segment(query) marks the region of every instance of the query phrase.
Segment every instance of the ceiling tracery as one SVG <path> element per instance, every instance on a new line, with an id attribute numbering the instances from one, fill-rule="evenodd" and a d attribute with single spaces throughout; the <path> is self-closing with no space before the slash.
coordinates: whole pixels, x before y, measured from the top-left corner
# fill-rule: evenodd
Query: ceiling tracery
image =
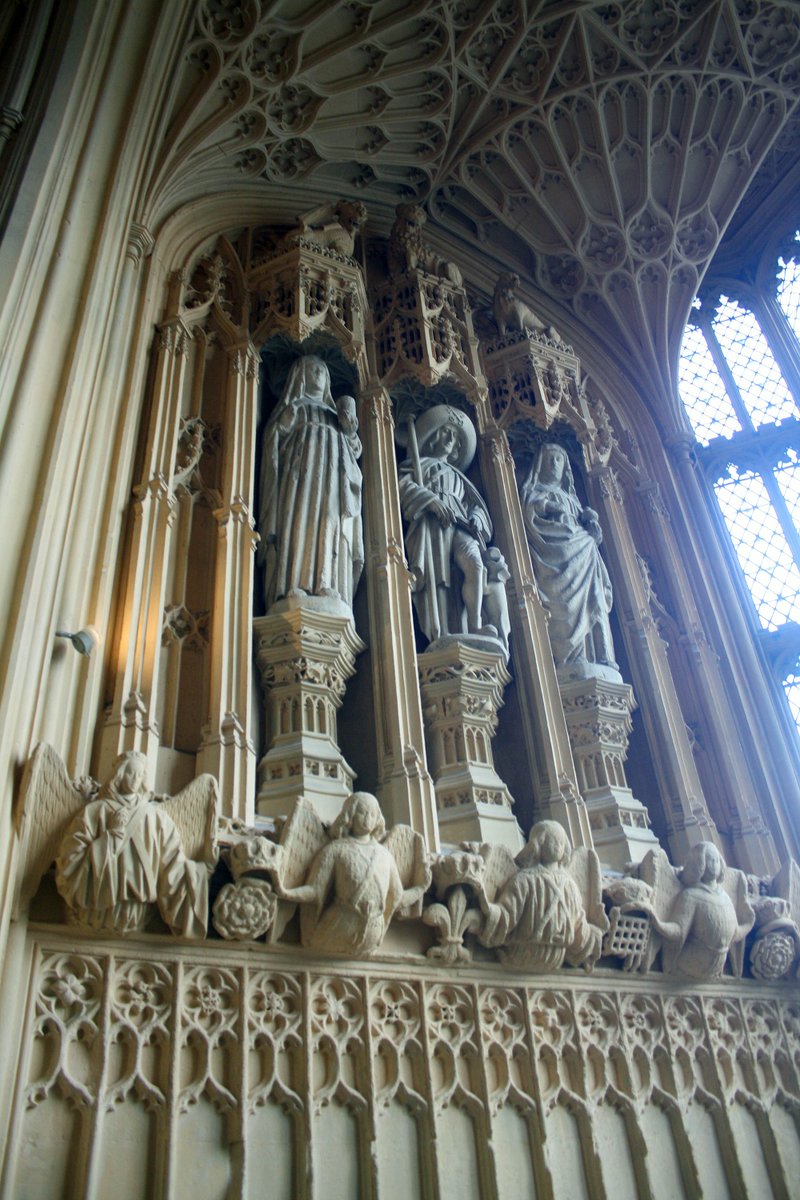
<path id="1" fill-rule="evenodd" d="M 198 4 L 176 82 L 170 123 L 143 207 L 143 219 L 152 225 L 183 202 L 230 186 L 305 185 L 317 192 L 358 196 L 387 209 L 403 198 L 426 202 L 433 219 L 515 265 L 580 322 L 600 321 L 614 348 L 667 397 L 670 385 L 660 372 L 704 269 L 760 163 L 787 122 L 800 95 L 800 9 L 768 0 L 446 0 L 344 0 L 205 0 Z"/>

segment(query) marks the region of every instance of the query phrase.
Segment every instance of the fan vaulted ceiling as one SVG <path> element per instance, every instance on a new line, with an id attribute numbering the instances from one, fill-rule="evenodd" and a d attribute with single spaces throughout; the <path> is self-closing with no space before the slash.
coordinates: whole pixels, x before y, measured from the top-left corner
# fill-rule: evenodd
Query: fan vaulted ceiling
<path id="1" fill-rule="evenodd" d="M 180 56 L 171 110 L 141 210 L 151 228 L 182 203 L 214 192 L 279 184 L 331 195 L 359 196 L 374 210 L 411 198 L 426 204 L 431 220 L 472 243 L 483 243 L 580 324 L 602 324 L 612 351 L 669 402 L 673 387 L 664 372 L 700 277 L 738 205 L 769 152 L 781 173 L 800 156 L 791 118 L 800 92 L 800 8 L 768 0 L 422 0 L 331 3 L 327 0 L 206 0 L 195 8 Z"/>

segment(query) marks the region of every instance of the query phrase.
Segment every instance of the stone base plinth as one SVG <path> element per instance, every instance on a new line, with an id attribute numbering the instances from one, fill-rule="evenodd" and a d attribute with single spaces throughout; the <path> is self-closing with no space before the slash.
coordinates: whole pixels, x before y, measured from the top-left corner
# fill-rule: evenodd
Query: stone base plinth
<path id="1" fill-rule="evenodd" d="M 497 713 L 502 703 L 503 690 L 510 680 L 502 648 L 487 648 L 488 638 L 471 639 L 466 634 L 463 639 L 450 637 L 432 645 L 418 659 L 429 760 L 434 781 L 440 837 L 446 842 L 474 841 L 502 843 L 515 853 L 523 844 L 523 837 L 512 811 L 513 799 L 494 767 L 491 742 L 497 726 Z"/>
<path id="2" fill-rule="evenodd" d="M 624 767 L 631 727 L 631 714 L 635 705 L 632 688 L 624 682 L 598 678 L 588 678 L 560 682 L 560 691 L 576 769 L 579 789 L 587 807 L 594 845 L 604 866 L 621 870 L 627 862 L 640 862 L 648 850 L 658 847 L 658 840 L 649 828 L 649 818 L 645 806 L 635 798 L 627 784 Z"/>
<path id="3" fill-rule="evenodd" d="M 259 762 L 256 810 L 259 815 L 272 817 L 288 813 L 295 797 L 301 795 L 313 803 L 323 821 L 333 820 L 353 788 L 354 774 L 338 747 L 336 715 L 344 697 L 347 681 L 355 671 L 355 656 L 366 647 L 355 631 L 351 615 L 328 612 L 301 604 L 254 620 L 257 661 L 265 693 L 269 751 Z"/>

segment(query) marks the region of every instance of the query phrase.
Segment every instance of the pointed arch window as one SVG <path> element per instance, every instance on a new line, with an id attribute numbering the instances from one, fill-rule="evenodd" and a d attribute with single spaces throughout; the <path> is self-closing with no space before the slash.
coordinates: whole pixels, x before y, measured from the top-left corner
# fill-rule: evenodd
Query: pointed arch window
<path id="1" fill-rule="evenodd" d="M 752 605 L 753 619 L 764 651 L 783 687 L 791 713 L 800 729 L 800 231 L 783 256 L 773 259 L 769 288 L 735 282 L 706 293 L 695 302 L 680 354 L 679 391 L 699 444 L 699 456 L 713 487 Z"/>

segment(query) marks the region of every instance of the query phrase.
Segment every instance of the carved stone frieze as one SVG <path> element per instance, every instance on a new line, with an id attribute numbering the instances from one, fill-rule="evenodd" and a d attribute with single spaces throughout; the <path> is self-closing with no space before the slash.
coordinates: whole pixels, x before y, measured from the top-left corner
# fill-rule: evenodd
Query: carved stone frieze
<path id="1" fill-rule="evenodd" d="M 236 1143 L 221 1136 L 219 1152 L 226 1176 L 236 1171 L 237 1154 L 257 1155 L 266 1131 L 277 1127 L 287 1138 L 286 1152 L 269 1157 L 271 1187 L 301 1197 L 311 1163 L 330 1159 L 330 1113 L 340 1134 L 340 1153 L 356 1195 L 371 1185 L 374 1160 L 403 1168 L 403 1187 L 422 1194 L 432 1172 L 443 1181 L 442 1196 L 467 1160 L 466 1180 L 512 1181 L 518 1187 L 542 1177 L 566 1195 L 586 1193 L 601 1171 L 595 1141 L 613 1130 L 615 1155 L 601 1167 L 615 1179 L 678 1195 L 700 1185 L 704 1195 L 728 1195 L 728 1172 L 734 1170 L 754 1197 L 761 1179 L 777 1194 L 792 1194 L 800 1056 L 800 1017 L 797 1004 L 784 988 L 751 981 L 723 994 L 720 984 L 697 983 L 688 991 L 665 982 L 633 986 L 630 976 L 568 974 L 539 976 L 536 986 L 497 977 L 484 965 L 460 964 L 458 980 L 447 980 L 436 962 L 403 964 L 402 974 L 378 964 L 337 966 L 317 960 L 300 972 L 285 955 L 263 966 L 247 948 L 226 943 L 224 968 L 176 944 L 92 951 L 51 933 L 31 963 L 30 1010 L 20 1007 L 20 1084 L 26 1096 L 12 1180 L 20 1196 L 58 1144 L 68 1177 L 82 1187 L 94 1162 L 115 1154 L 116 1125 L 108 1118 L 124 1104 L 137 1106 L 172 1134 L 184 1164 L 197 1154 L 193 1115 L 237 1134 Z M 166 1185 L 168 1163 L 143 1155 L 132 1158 L 125 1177 L 148 1187 Z M 52 1117 L 66 1098 L 95 1131 L 88 1162 L 78 1123 L 62 1132 Z M 360 1116 L 376 1113 L 368 1154 L 360 1151 Z M 752 1159 L 761 1129 L 775 1153 Z M 419 1134 L 408 1144 L 397 1136 L 406 1127 Z"/>

